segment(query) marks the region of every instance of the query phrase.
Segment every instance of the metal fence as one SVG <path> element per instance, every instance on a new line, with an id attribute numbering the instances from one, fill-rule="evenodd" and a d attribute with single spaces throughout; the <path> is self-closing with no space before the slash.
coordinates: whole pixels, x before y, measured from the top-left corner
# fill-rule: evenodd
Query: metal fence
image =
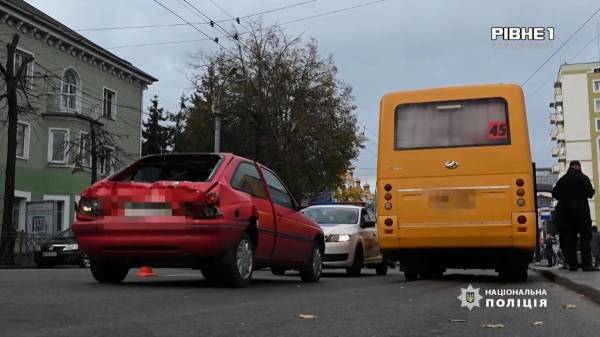
<path id="1" fill-rule="evenodd" d="M 24 231 L 20 231 L 18 232 L 10 233 L 1 238 L 2 242 L 6 248 L 4 252 L 0 252 L 0 263 L 17 267 L 35 266 L 34 259 L 35 250 L 41 242 L 51 239 L 54 235 L 45 233 L 28 233 Z"/>

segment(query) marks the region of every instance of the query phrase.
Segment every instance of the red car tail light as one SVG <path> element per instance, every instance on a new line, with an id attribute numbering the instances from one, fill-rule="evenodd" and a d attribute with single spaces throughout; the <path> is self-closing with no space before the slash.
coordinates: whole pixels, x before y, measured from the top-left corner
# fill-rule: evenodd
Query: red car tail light
<path id="1" fill-rule="evenodd" d="M 186 216 L 191 217 L 197 219 L 201 219 L 214 218 L 218 216 L 223 215 L 222 214 L 218 207 L 214 204 L 210 205 L 205 202 L 188 202 L 184 204 L 185 214 Z"/>
<path id="2" fill-rule="evenodd" d="M 210 193 L 205 196 L 205 201 L 207 205 L 214 205 L 218 202 L 219 198 L 219 196 L 215 193 Z"/>

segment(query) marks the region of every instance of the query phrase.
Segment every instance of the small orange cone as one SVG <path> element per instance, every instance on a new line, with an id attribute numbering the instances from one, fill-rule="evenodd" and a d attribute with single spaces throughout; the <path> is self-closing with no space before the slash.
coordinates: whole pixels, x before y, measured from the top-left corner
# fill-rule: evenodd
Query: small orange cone
<path id="1" fill-rule="evenodd" d="M 142 277 L 151 277 L 158 276 L 158 274 L 153 272 L 153 271 L 152 267 L 148 266 L 141 266 L 139 271 L 137 274 L 137 276 Z"/>

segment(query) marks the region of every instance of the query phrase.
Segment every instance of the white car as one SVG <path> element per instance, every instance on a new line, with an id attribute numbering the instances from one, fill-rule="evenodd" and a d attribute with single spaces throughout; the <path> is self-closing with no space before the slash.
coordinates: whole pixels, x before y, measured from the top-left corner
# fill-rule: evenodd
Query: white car
<path id="1" fill-rule="evenodd" d="M 323 258 L 323 268 L 345 268 L 348 275 L 359 276 L 363 267 L 375 268 L 377 275 L 387 275 L 388 262 L 384 260 L 377 241 L 376 216 L 372 211 L 365 207 L 356 205 L 329 204 L 310 206 L 302 210 L 302 213 L 316 221 L 323 229 L 325 237 L 325 252 Z"/>

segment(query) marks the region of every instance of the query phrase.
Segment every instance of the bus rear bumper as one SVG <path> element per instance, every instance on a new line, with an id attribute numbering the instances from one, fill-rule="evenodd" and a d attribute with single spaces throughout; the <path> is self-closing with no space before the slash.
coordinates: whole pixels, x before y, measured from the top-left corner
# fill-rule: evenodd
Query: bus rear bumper
<path id="1" fill-rule="evenodd" d="M 378 235 L 378 240 L 382 250 L 405 249 L 420 249 L 424 248 L 435 249 L 496 248 L 511 248 L 527 250 L 535 250 L 536 240 L 536 226 L 534 221 L 530 221 L 524 224 L 518 224 L 516 217 L 525 214 L 528 219 L 535 219 L 535 213 L 520 213 L 516 213 L 511 223 L 460 224 L 436 224 L 400 225 L 393 227 L 393 232 L 389 228 L 379 228 Z"/>

